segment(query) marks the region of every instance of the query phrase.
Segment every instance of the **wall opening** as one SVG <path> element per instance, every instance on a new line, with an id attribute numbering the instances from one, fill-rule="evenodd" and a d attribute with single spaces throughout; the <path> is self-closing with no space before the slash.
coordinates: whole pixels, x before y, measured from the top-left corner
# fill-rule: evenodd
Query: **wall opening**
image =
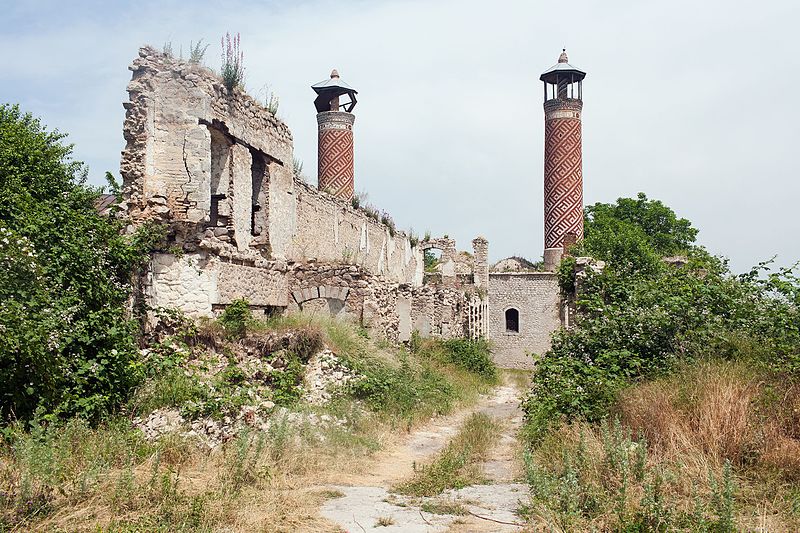
<path id="1" fill-rule="evenodd" d="M 510 308 L 505 311 L 505 318 L 506 332 L 513 333 L 519 333 L 519 310 L 512 308 Z"/>
<path id="2" fill-rule="evenodd" d="M 231 213 L 228 198 L 228 194 L 231 182 L 230 159 L 230 151 L 231 143 L 224 133 L 212 127 L 208 127 L 211 138 L 211 170 L 210 193 L 210 211 L 209 215 L 210 225 L 216 227 L 227 227 Z"/>
<path id="3" fill-rule="evenodd" d="M 257 150 L 251 148 L 250 151 L 252 161 L 251 166 L 252 188 L 251 231 L 251 235 L 255 237 L 267 234 L 268 199 L 269 175 L 269 168 L 264 154 Z"/>

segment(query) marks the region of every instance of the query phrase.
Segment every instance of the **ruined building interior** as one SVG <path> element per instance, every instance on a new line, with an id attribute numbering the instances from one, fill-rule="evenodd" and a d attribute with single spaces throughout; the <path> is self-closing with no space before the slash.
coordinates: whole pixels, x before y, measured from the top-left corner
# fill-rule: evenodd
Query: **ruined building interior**
<path id="1" fill-rule="evenodd" d="M 294 174 L 292 134 L 286 124 L 239 88 L 228 90 L 219 77 L 206 68 L 164 55 L 146 46 L 132 63 L 124 128 L 126 143 L 121 162 L 124 190 L 123 210 L 133 227 L 148 221 L 167 224 L 169 247 L 154 254 L 143 282 L 145 297 L 149 306 L 175 308 L 196 317 L 213 315 L 235 300 L 246 297 L 255 313 L 299 311 L 328 314 L 358 322 L 372 333 L 397 342 L 409 341 L 414 330 L 423 336 L 489 338 L 497 364 L 508 367 L 530 367 L 534 355 L 547 350 L 551 333 L 562 325 L 565 311 L 554 270 L 566 245 L 582 237 L 582 182 L 580 152 L 581 81 L 585 74 L 566 63 L 566 54 L 541 78 L 545 85 L 545 202 L 545 271 L 534 271 L 519 261 L 505 260 L 490 269 L 488 241 L 482 237 L 473 238 L 469 252 L 458 252 L 455 241 L 446 237 L 418 240 L 354 201 L 353 133 L 357 92 L 333 72 L 330 78 L 313 86 L 318 128 L 318 187 L 311 186 Z M 441 253 L 435 272 L 425 272 L 424 253 L 435 249 Z"/>

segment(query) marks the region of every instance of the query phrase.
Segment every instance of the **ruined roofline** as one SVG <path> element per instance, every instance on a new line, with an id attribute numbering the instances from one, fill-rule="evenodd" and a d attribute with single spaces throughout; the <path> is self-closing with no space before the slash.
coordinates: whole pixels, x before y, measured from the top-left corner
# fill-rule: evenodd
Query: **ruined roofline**
<path id="1" fill-rule="evenodd" d="M 354 208 L 351 201 L 343 199 L 321 190 L 299 177 L 295 176 L 294 181 L 296 188 L 301 188 L 303 192 L 312 194 L 336 207 L 350 212 L 358 216 L 363 217 L 370 222 L 388 230 L 388 227 L 380 221 L 368 216 L 363 209 L 358 208 Z M 410 235 L 404 230 L 394 228 L 395 237 L 410 239 Z"/>
<path id="2" fill-rule="evenodd" d="M 490 277 L 500 277 L 504 276 L 519 277 L 549 277 L 556 276 L 558 273 L 547 271 L 517 271 L 501 272 L 491 271 L 488 273 Z"/>
<path id="3" fill-rule="evenodd" d="M 285 135 L 289 141 L 293 140 L 291 130 L 285 122 L 270 112 L 266 106 L 239 86 L 230 91 L 225 86 L 221 76 L 211 68 L 201 63 L 192 63 L 187 60 L 168 55 L 150 45 L 144 45 L 138 49 L 138 56 L 133 62 L 129 69 L 135 72 L 141 69 L 152 68 L 148 63 L 155 61 L 162 68 L 152 69 L 153 73 L 163 72 L 167 66 L 175 73 L 181 76 L 192 75 L 199 76 L 203 81 L 210 82 L 218 96 L 225 96 L 242 99 L 248 104 L 258 107 L 265 112 L 263 118 L 270 122 L 271 126 L 281 130 L 281 134 Z M 291 161 L 286 161 L 284 165 L 291 165 Z"/>

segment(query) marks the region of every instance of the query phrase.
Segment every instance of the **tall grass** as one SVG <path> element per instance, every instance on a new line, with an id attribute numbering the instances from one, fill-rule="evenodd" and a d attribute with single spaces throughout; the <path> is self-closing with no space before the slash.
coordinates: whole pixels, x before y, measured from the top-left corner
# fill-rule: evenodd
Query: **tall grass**
<path id="1" fill-rule="evenodd" d="M 398 493 L 417 496 L 434 496 L 449 488 L 460 488 L 482 482 L 484 478 L 480 462 L 485 459 L 492 444 L 498 438 L 499 426 L 490 416 L 484 413 L 473 413 L 462 425 L 456 435 L 448 444 L 430 463 L 419 468 L 410 479 L 395 486 L 393 490 Z"/>
<path id="2" fill-rule="evenodd" d="M 526 454 L 526 469 L 533 496 L 531 506 L 526 509 L 533 522 L 560 530 L 677 531 L 799 530 L 800 526 L 798 471 L 799 434 L 795 433 L 800 396 L 795 385 L 775 382 L 740 363 L 705 361 L 686 366 L 674 375 L 634 386 L 623 392 L 612 410 L 612 418 L 598 426 L 582 423 L 560 426 Z"/>
<path id="3" fill-rule="evenodd" d="M 299 365 L 324 346 L 331 348 L 347 365 L 363 374 L 363 385 L 343 390 L 326 406 L 309 406 L 294 401 L 290 411 L 273 412 L 268 431 L 244 430 L 213 453 L 199 447 L 196 442 L 172 433 L 149 443 L 127 418 L 116 418 L 96 428 L 76 419 L 65 424 L 38 422 L 30 428 L 10 428 L 0 454 L 0 530 L 209 531 L 225 526 L 235 530 L 320 531 L 327 528 L 314 511 L 325 496 L 313 485 L 335 481 L 381 447 L 392 432 L 473 399 L 493 381 L 456 363 L 442 342 L 428 342 L 416 354 L 372 339 L 361 328 L 326 318 L 311 318 L 300 315 L 254 320 L 244 304 L 236 306 L 223 320 L 207 322 L 181 332 L 180 353 L 167 349 L 175 343 L 168 337 L 151 351 L 149 379 L 127 408 L 130 416 L 147 415 L 149 410 L 172 405 L 188 416 L 187 407 L 198 403 L 238 405 L 239 398 L 248 399 L 236 370 L 233 348 L 244 348 L 253 353 L 291 352 Z M 213 381 L 213 395 L 205 384 L 183 373 L 206 351 L 226 354 L 230 363 Z M 342 422 L 323 426 L 302 422 L 308 413 Z M 224 388 L 221 379 L 236 378 L 238 385 Z"/>

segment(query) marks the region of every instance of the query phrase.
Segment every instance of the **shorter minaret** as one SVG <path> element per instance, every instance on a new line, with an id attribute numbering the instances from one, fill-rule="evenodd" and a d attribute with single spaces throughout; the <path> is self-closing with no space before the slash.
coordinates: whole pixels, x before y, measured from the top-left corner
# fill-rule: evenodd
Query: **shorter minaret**
<path id="1" fill-rule="evenodd" d="M 544 265 L 546 270 L 553 271 L 558 266 L 567 245 L 583 240 L 583 195 L 581 114 L 582 110 L 582 82 L 586 73 L 569 64 L 567 55 L 564 49 L 555 65 L 539 76 L 544 83 L 545 138 L 544 173 Z"/>
<path id="2" fill-rule="evenodd" d="M 356 103 L 356 91 L 340 78 L 337 71 L 333 69 L 329 79 L 313 85 L 312 88 L 318 95 L 314 102 L 317 111 L 318 133 L 318 189 L 348 201 L 354 195 L 354 165 L 353 126 L 355 117 L 351 112 Z M 346 94 L 350 99 L 342 105 L 339 98 Z"/>

